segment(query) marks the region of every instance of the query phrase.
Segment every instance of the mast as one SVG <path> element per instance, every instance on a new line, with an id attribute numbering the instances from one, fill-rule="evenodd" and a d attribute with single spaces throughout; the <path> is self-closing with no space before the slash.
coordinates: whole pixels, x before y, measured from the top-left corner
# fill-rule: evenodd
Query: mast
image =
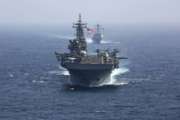
<path id="1" fill-rule="evenodd" d="M 79 18 L 76 24 L 75 22 L 73 25 L 73 28 L 77 29 L 76 30 L 76 38 L 72 40 L 70 40 L 70 43 L 68 47 L 70 50 L 71 54 L 75 55 L 82 56 L 86 55 L 87 51 L 87 45 L 84 34 L 84 28 L 88 27 L 87 26 L 87 24 L 83 23 L 82 22 L 81 18 L 81 14 L 79 14 Z"/>
<path id="2" fill-rule="evenodd" d="M 87 27 L 87 24 L 83 23 L 82 22 L 81 18 L 81 14 L 79 14 L 79 18 L 77 23 L 73 24 L 73 28 L 77 29 L 76 30 L 76 39 L 80 41 L 84 41 L 85 43 L 85 38 L 83 29 Z"/>
<path id="3" fill-rule="evenodd" d="M 101 25 L 97 24 L 97 29 L 96 27 L 97 33 L 100 33 L 100 26 Z"/>

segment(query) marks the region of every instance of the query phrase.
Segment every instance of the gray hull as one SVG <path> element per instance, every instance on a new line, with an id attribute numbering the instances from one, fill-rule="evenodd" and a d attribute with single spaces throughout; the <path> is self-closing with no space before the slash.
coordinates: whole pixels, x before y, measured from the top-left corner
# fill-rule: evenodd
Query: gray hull
<path id="1" fill-rule="evenodd" d="M 110 76 L 112 71 L 112 64 L 105 64 L 107 65 L 101 64 L 67 64 L 66 67 L 70 73 L 70 81 L 72 85 L 83 86 L 97 86 L 107 82 L 110 80 Z"/>

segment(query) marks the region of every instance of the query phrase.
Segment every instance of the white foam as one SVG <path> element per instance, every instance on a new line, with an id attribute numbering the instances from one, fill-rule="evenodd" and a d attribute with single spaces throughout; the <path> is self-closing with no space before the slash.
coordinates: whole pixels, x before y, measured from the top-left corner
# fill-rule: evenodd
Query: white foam
<path id="1" fill-rule="evenodd" d="M 115 69 L 112 71 L 110 80 L 107 82 L 102 84 L 105 85 L 121 85 L 128 84 L 128 82 L 127 81 L 123 81 L 117 80 L 116 76 L 117 78 L 117 75 L 121 75 L 129 71 L 129 69 L 124 67 L 120 67 L 122 68 Z"/>
<path id="2" fill-rule="evenodd" d="M 33 83 L 38 83 L 42 84 L 46 82 L 42 80 L 32 80 Z"/>
<path id="3" fill-rule="evenodd" d="M 9 77 L 13 78 L 15 76 L 11 73 L 9 73 Z"/>
<path id="4" fill-rule="evenodd" d="M 53 71 L 48 71 L 49 74 L 62 75 L 70 75 L 70 73 L 66 70 L 51 70 Z"/>
<path id="5" fill-rule="evenodd" d="M 62 75 L 70 75 L 69 71 L 61 71 Z"/>
<path id="6" fill-rule="evenodd" d="M 87 37 L 86 40 L 86 42 L 90 44 L 94 42 L 93 41 L 92 38 Z M 109 41 L 102 40 L 101 43 L 102 44 L 112 43 L 113 42 Z"/>
<path id="7" fill-rule="evenodd" d="M 86 38 L 86 42 L 89 43 L 93 43 L 93 40 L 90 38 Z"/>

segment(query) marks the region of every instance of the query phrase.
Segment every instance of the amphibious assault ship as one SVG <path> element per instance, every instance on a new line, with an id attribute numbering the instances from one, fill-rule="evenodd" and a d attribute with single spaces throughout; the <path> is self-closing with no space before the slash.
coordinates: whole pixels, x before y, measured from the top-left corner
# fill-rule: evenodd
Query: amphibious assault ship
<path id="1" fill-rule="evenodd" d="M 94 34 L 92 38 L 93 42 L 93 43 L 100 44 L 103 38 L 102 29 L 103 31 L 102 27 L 101 29 L 99 24 L 97 24 L 95 33 Z"/>
<path id="2" fill-rule="evenodd" d="M 84 30 L 87 26 L 87 24 L 82 23 L 81 16 L 80 14 L 78 22 L 73 25 L 73 28 L 77 29 L 76 30 L 76 36 L 73 40 L 69 40 L 69 46 L 68 44 L 69 53 L 61 53 L 55 52 L 56 57 L 59 62 L 60 62 L 61 66 L 65 68 L 69 71 L 70 75 L 70 85 L 81 86 L 91 87 L 92 86 L 97 86 L 107 82 L 110 80 L 111 71 L 119 67 L 119 61 L 120 57 L 116 57 L 118 52 L 115 48 L 114 50 L 110 52 L 109 50 L 102 50 L 96 49 L 96 54 L 90 55 L 87 50 L 87 45 L 84 34 Z"/>

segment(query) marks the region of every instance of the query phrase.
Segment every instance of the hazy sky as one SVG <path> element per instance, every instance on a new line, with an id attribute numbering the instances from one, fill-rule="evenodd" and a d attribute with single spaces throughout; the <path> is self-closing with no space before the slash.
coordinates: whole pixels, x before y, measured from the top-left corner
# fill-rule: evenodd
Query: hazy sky
<path id="1" fill-rule="evenodd" d="M 59 24 L 64 23 L 68 24 L 76 20 L 78 13 L 82 13 L 83 17 L 85 21 L 93 23 L 124 24 L 124 23 L 131 24 L 137 23 L 138 24 L 150 24 L 154 23 L 171 24 L 180 24 L 180 0 L 0 0 L 0 23 L 34 23 L 38 24 L 39 23 L 43 24 L 50 23 L 57 23 Z"/>

